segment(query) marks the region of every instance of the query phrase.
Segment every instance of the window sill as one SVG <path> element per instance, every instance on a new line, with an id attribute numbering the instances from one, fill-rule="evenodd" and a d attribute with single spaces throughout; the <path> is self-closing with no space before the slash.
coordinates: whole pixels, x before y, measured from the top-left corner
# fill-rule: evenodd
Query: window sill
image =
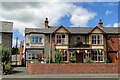
<path id="1" fill-rule="evenodd" d="M 90 44 L 93 46 L 104 46 L 104 44 Z"/>
<path id="2" fill-rule="evenodd" d="M 69 44 L 55 44 L 55 46 L 60 45 L 65 46 L 69 46 Z"/>
<path id="3" fill-rule="evenodd" d="M 33 44 L 44 44 L 42 43 L 30 43 Z"/>

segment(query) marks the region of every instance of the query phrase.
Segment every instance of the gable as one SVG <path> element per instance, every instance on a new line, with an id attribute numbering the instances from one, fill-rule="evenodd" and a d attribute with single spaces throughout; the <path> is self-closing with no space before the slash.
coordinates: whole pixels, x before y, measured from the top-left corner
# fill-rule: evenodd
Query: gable
<path id="1" fill-rule="evenodd" d="M 89 33 L 106 33 L 104 31 L 97 26 Z"/>
<path id="2" fill-rule="evenodd" d="M 93 30 L 91 33 L 103 33 L 100 29 L 96 28 L 98 29 Z"/>
<path id="3" fill-rule="evenodd" d="M 60 27 L 56 30 L 55 29 L 54 33 L 70 33 L 67 29 L 62 26 Z"/>

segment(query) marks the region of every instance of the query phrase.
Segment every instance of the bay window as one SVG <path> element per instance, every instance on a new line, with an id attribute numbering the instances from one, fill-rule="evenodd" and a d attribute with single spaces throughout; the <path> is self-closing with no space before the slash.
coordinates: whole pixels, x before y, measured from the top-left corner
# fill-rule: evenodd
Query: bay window
<path id="1" fill-rule="evenodd" d="M 30 50 L 26 51 L 26 59 L 29 60 L 35 59 L 36 54 L 43 54 L 43 50 Z"/>
<path id="2" fill-rule="evenodd" d="M 99 61 L 103 62 L 104 60 L 104 52 L 102 51 L 92 51 L 92 60 L 96 62 L 101 62 Z"/>
<path id="3" fill-rule="evenodd" d="M 103 35 L 92 35 L 92 44 L 103 44 Z"/>

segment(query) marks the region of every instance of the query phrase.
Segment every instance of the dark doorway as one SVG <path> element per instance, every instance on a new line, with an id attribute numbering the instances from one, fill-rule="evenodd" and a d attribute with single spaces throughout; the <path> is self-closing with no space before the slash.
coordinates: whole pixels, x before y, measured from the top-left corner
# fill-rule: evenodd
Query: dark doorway
<path id="1" fill-rule="evenodd" d="M 76 53 L 76 62 L 79 63 L 83 63 L 83 53 L 79 52 L 81 53 Z"/>

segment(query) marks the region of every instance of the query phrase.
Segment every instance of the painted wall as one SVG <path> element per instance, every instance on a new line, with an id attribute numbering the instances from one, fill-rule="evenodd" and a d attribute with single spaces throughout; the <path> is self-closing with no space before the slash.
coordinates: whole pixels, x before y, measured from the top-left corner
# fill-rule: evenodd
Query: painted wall
<path id="1" fill-rule="evenodd" d="M 80 37 L 82 39 L 80 41 L 84 43 L 82 44 L 89 44 L 89 35 L 76 35 L 78 34 L 74 35 L 76 34 L 71 34 L 69 35 L 70 39 L 70 45 L 73 45 L 77 43 L 77 37 Z M 86 40 L 85 41 L 85 36 L 86 36 Z"/>
<path id="2" fill-rule="evenodd" d="M 27 34 L 25 37 L 25 45 L 26 48 L 44 48 L 45 42 L 45 38 L 44 34 Z M 31 43 L 30 40 L 32 36 L 35 36 L 42 37 L 42 43 Z M 30 44 L 28 45 L 26 45 L 26 44 Z"/>

